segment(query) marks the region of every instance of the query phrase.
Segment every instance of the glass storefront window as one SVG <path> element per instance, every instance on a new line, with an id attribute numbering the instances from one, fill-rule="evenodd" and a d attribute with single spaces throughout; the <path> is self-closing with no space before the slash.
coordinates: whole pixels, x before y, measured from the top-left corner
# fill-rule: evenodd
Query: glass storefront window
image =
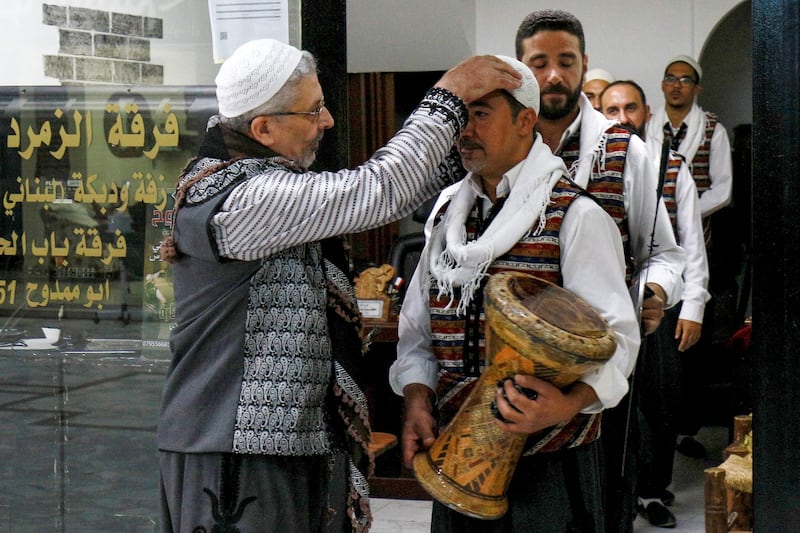
<path id="1" fill-rule="evenodd" d="M 171 230 L 176 178 L 187 161 L 195 155 L 209 117 L 217 111 L 213 87 L 139 87 L 90 86 L 86 87 L 0 87 L 0 259 L 4 269 L 0 284 L 0 316 L 3 323 L 1 343 L 20 349 L 36 344 L 40 349 L 86 339 L 73 327 L 72 338 L 52 338 L 52 329 L 40 326 L 70 320 L 87 320 L 96 324 L 107 319 L 129 327 L 124 337 L 142 340 L 143 354 L 149 349 L 166 351 L 169 331 L 175 317 L 170 271 L 159 258 L 158 245 Z"/>

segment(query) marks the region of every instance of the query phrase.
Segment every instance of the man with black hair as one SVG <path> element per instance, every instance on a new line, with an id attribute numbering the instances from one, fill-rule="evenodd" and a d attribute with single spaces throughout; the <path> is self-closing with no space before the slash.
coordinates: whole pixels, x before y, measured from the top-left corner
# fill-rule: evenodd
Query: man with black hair
<path id="1" fill-rule="evenodd" d="M 682 353 L 685 388 L 681 434 L 685 435 L 678 445 L 678 450 L 687 456 L 701 458 L 707 455 L 703 445 L 694 438 L 702 423 L 697 406 L 702 403 L 701 393 L 705 378 L 703 359 L 709 357 L 716 330 L 721 329 L 724 337 L 733 332 L 733 324 L 727 332 L 725 325 L 715 323 L 714 316 L 726 316 L 722 311 L 726 301 L 722 296 L 736 287 L 735 274 L 731 268 L 727 250 L 721 249 L 715 250 L 712 228 L 713 216 L 729 204 L 732 196 L 732 155 L 727 131 L 715 115 L 699 106 L 696 100 L 702 91 L 703 68 L 695 59 L 687 55 L 679 55 L 668 61 L 661 84 L 665 105 L 656 109 L 647 127 L 648 144 L 659 147 L 663 139 L 668 139 L 673 149 L 685 158 L 697 188 L 709 263 L 711 300 L 706 307 L 702 341 L 694 348 Z"/>
<path id="2" fill-rule="evenodd" d="M 515 46 L 517 57 L 531 68 L 541 87 L 541 116 L 536 128 L 552 151 L 562 158 L 575 182 L 593 194 L 617 223 L 626 253 L 627 277 L 634 293 L 634 301 L 638 304 L 641 283 L 653 294 L 642 299 L 641 317 L 644 334 L 654 332 L 663 317 L 663 308 L 673 306 L 680 300 L 685 253 L 677 244 L 664 205 L 656 196 L 657 175 L 644 142 L 629 130 L 609 120 L 593 108 L 581 90 L 589 62 L 582 24 L 573 14 L 557 10 L 543 10 L 531 13 L 523 19 L 516 33 Z M 629 426 L 636 421 L 629 418 L 627 399 L 617 407 L 603 412 L 603 442 L 607 470 L 606 529 L 618 533 L 630 528 L 635 512 L 634 505 L 624 505 L 633 501 L 633 494 L 623 499 L 619 493 L 627 487 L 622 474 L 630 475 L 633 442 L 629 442 Z"/>
<path id="3" fill-rule="evenodd" d="M 582 89 L 588 62 L 582 25 L 578 19 L 564 11 L 547 10 L 530 13 L 521 23 L 516 36 L 516 53 L 518 58 L 531 68 L 541 88 L 541 109 L 537 130 L 554 153 L 563 159 L 573 179 L 590 192 L 595 192 L 601 203 L 618 224 L 628 258 L 629 277 L 636 274 L 645 279 L 655 295 L 645 301 L 642 317 L 647 334 L 654 331 L 663 315 L 662 308 L 679 302 L 684 255 L 682 250 L 676 243 L 662 206 L 655 197 L 656 174 L 650 164 L 646 146 L 628 131 L 620 128 L 592 108 Z M 662 210 L 659 217 L 655 216 L 656 210 Z"/>

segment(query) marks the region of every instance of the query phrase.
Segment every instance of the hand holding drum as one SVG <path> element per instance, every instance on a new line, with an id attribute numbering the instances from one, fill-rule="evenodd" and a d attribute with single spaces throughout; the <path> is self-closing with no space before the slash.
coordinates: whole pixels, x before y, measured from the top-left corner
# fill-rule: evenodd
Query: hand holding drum
<path id="1" fill-rule="evenodd" d="M 505 493 L 526 441 L 527 435 L 505 431 L 496 424 L 492 406 L 499 384 L 517 374 L 532 375 L 545 380 L 560 388 L 575 382 L 582 375 L 606 362 L 614 353 L 616 346 L 613 333 L 607 323 L 595 309 L 569 291 L 531 275 L 515 272 L 501 272 L 490 277 L 484 292 L 486 321 L 486 357 L 490 362 L 459 411 L 430 448 L 414 457 L 413 466 L 417 479 L 432 496 L 445 505 L 464 514 L 483 519 L 497 519 L 507 512 L 508 505 Z"/>

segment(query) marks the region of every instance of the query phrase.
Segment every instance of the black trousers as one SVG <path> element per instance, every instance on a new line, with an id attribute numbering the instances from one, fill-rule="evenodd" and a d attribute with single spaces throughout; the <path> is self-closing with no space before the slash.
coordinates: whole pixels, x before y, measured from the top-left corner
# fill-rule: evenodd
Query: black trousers
<path id="1" fill-rule="evenodd" d="M 602 455 L 599 441 L 587 445 L 551 453 L 543 453 L 521 458 L 510 482 L 508 491 L 509 511 L 503 518 L 495 520 L 484 520 L 471 518 L 452 510 L 437 502 L 433 505 L 431 532 L 439 533 L 605 533 L 604 524 L 602 492 Z"/>
<path id="2" fill-rule="evenodd" d="M 636 515 L 636 490 L 639 456 L 641 449 L 641 414 L 639 408 L 639 388 L 638 371 L 629 379 L 630 391 L 616 407 L 603 411 L 601 441 L 604 458 L 604 485 L 605 529 L 608 533 L 631 533 Z M 646 348 L 643 343 L 640 355 Z"/>
<path id="3" fill-rule="evenodd" d="M 664 319 L 656 332 L 646 338 L 647 346 L 644 355 L 637 364 L 637 377 L 641 385 L 640 407 L 642 415 L 642 445 L 638 481 L 638 495 L 644 498 L 657 498 L 671 483 L 677 435 L 682 425 L 686 422 L 684 412 L 686 399 L 695 397 L 687 392 L 694 387 L 688 387 L 682 358 L 677 349 L 678 341 L 673 338 L 680 311 L 680 304 L 665 311 Z M 687 351 L 688 357 L 698 356 L 697 352 Z M 694 412 L 699 409 L 695 403 Z"/>

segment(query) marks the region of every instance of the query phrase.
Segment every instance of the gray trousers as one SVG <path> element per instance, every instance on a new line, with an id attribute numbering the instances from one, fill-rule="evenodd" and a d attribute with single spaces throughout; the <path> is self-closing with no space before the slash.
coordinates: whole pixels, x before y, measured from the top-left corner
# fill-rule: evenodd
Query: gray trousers
<path id="1" fill-rule="evenodd" d="M 352 531 L 346 513 L 346 485 L 344 456 L 337 456 L 334 461 L 329 456 L 288 457 L 213 453 L 203 454 L 187 454 L 161 451 L 159 455 L 161 473 L 162 527 L 165 533 L 208 533 L 215 531 L 250 533 L 284 533 L 289 531 L 297 533 L 340 532 Z"/>

